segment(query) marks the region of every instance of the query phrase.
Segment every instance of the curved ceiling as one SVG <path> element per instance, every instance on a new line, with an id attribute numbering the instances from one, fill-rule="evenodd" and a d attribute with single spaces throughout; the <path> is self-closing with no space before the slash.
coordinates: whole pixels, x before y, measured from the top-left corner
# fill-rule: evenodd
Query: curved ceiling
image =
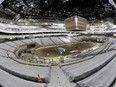
<path id="1" fill-rule="evenodd" d="M 63 20 L 68 17 L 75 15 L 78 15 L 83 17 L 89 20 L 99 19 L 103 19 L 109 17 L 115 18 L 116 15 L 115 14 L 116 12 L 114 8 L 109 2 L 108 0 L 4 0 L 4 1 L 0 6 L 0 16 L 5 18 L 12 19 L 16 20 L 20 18 L 39 18 L 56 19 Z"/>

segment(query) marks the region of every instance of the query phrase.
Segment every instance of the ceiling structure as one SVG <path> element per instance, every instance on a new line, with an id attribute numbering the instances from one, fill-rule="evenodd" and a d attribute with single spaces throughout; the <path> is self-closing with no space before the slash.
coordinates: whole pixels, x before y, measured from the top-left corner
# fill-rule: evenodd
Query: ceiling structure
<path id="1" fill-rule="evenodd" d="M 13 20 L 17 20 L 21 18 L 32 18 L 36 19 L 40 18 L 47 19 L 54 19 L 63 20 L 68 17 L 75 15 L 81 16 L 89 20 L 102 19 L 109 17 L 114 18 L 116 18 L 116 11 L 114 7 L 110 4 L 108 0 L 4 0 L 0 6 L 0 17 L 1 17 Z"/>

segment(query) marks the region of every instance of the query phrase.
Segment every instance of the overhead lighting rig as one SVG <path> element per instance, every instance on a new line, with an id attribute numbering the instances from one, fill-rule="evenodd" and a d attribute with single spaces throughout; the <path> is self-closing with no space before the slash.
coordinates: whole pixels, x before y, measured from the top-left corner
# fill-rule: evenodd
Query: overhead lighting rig
<path id="1" fill-rule="evenodd" d="M 65 3 L 69 1 L 70 0 L 62 0 L 63 3 Z"/>

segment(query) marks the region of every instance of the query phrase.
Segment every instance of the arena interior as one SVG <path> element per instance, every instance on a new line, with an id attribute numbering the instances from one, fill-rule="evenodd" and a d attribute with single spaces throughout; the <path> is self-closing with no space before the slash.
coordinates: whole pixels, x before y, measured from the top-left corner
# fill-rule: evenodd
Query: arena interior
<path id="1" fill-rule="evenodd" d="M 0 0 L 0 87 L 116 87 L 116 27 L 116 0 Z"/>

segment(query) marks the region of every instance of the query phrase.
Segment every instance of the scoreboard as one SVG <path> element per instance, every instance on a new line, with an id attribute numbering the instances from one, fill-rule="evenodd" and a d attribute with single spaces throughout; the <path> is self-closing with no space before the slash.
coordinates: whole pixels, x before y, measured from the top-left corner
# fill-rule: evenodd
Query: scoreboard
<path id="1" fill-rule="evenodd" d="M 78 16 L 74 16 L 67 18 L 64 20 L 66 29 L 70 31 L 71 30 L 86 30 L 86 26 L 88 23 L 88 22 L 85 18 Z"/>

